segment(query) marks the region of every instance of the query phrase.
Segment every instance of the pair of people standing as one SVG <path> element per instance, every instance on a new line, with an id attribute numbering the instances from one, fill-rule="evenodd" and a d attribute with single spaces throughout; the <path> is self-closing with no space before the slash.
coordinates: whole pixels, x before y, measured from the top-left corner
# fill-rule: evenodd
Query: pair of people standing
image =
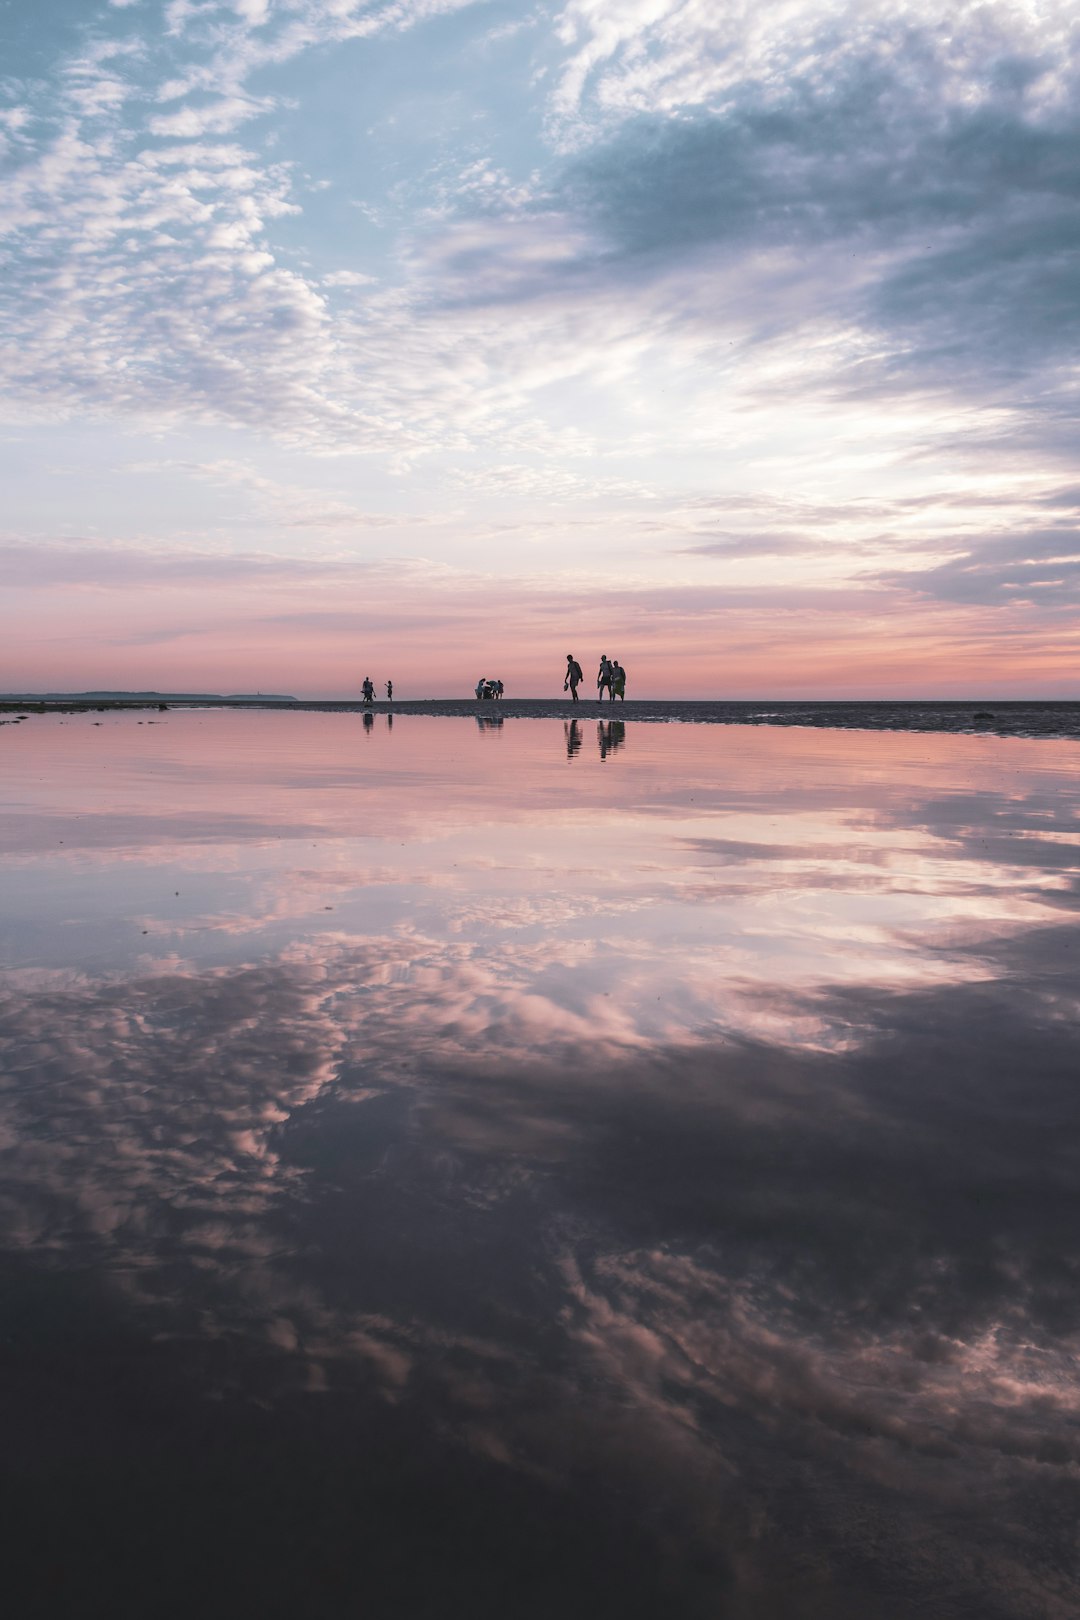
<path id="1" fill-rule="evenodd" d="M 597 678 L 598 700 L 602 702 L 605 690 L 612 702 L 617 697 L 625 701 L 626 670 L 617 661 L 609 660 L 605 653 L 601 657 Z M 579 701 L 577 689 L 583 679 L 583 673 L 580 665 L 574 658 L 572 654 L 568 654 L 566 674 L 564 681 L 564 691 L 569 691 L 574 702 Z"/>
<path id="2" fill-rule="evenodd" d="M 608 659 L 606 655 L 601 655 L 600 664 L 597 678 L 598 700 L 602 702 L 605 688 L 610 699 L 613 703 L 616 697 L 625 702 L 626 671 L 618 661 Z"/>

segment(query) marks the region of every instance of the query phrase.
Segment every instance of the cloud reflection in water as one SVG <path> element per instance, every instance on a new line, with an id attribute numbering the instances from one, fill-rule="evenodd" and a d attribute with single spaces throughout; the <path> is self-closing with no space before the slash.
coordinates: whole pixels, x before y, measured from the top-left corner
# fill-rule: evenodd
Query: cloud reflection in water
<path id="1" fill-rule="evenodd" d="M 373 734 L 364 765 L 362 834 L 319 746 L 296 717 L 251 717 L 244 773 L 256 766 L 262 831 L 169 845 L 173 870 L 228 872 L 231 922 L 217 930 L 171 918 L 180 955 L 168 972 L 133 957 L 66 981 L 14 941 L 1 1019 L 6 1250 L 56 1278 L 84 1276 L 146 1342 L 176 1346 L 197 1395 L 258 1404 L 277 1425 L 295 1400 L 337 1403 L 342 1444 L 365 1444 L 388 1413 L 460 1483 L 468 1456 L 542 1494 L 541 1522 L 568 1493 L 602 1545 L 600 1495 L 648 1547 L 680 1613 L 712 1613 L 723 1592 L 747 1615 L 839 1613 L 1069 1613 L 1077 1482 L 1077 1023 L 1074 828 L 1078 783 L 1058 745 L 769 733 L 632 728 L 617 756 L 567 754 L 561 725 L 507 723 L 494 758 L 475 727 Z M 85 841 L 66 870 L 112 879 L 93 891 L 120 926 L 126 873 L 155 864 L 158 833 L 129 801 L 119 857 Z M 198 730 L 178 724 L 171 747 L 232 804 L 226 753 L 215 778 Z M 416 808 L 414 775 L 436 773 L 435 740 L 446 737 L 442 790 L 427 816 Z M 53 868 L 14 852 L 24 895 L 49 893 Z M 216 939 L 235 925 L 248 961 L 220 961 Z M 298 835 L 291 772 L 304 781 L 309 820 Z M 610 1612 L 633 1611 L 632 1584 L 609 1588 Z M 370 912 L 372 872 L 389 908 Z M 566 772 L 590 770 L 576 799 Z M 290 829 L 268 864 L 274 825 Z"/>

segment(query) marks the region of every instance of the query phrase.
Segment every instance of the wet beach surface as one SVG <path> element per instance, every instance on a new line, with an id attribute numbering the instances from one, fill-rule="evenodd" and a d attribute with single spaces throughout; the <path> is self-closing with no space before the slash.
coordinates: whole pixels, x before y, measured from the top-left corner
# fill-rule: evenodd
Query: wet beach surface
<path id="1" fill-rule="evenodd" d="M 460 718 L 480 716 L 495 724 L 514 718 L 568 718 L 602 714 L 622 720 L 732 725 L 815 727 L 850 730 L 933 732 L 1080 739 L 1080 702 L 1072 700 L 826 701 L 707 701 L 630 700 L 618 703 L 583 695 L 576 706 L 566 698 L 481 700 L 473 698 L 379 701 L 367 706 L 358 700 L 210 699 L 213 707 L 252 710 L 264 709 L 330 713 L 361 713 Z M 206 700 L 162 696 L 161 702 L 135 698 L 80 700 L 0 699 L 0 725 L 48 712 L 104 712 L 206 707 Z"/>
<path id="2" fill-rule="evenodd" d="M 1080 1505 L 1080 975 L 1080 767 L 1068 740 L 835 729 L 797 719 L 725 726 L 646 725 L 625 712 L 517 720 L 513 706 L 468 703 L 460 720 L 414 713 L 120 712 L 33 715 L 2 738 L 0 1001 L 4 1494 L 8 1583 L 25 1615 L 697 1616 L 735 1620 L 1075 1616 Z"/>

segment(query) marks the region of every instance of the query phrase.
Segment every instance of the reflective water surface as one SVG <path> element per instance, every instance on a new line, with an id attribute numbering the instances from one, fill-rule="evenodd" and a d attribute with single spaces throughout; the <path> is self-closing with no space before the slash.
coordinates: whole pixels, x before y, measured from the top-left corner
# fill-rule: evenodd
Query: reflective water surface
<path id="1" fill-rule="evenodd" d="M 760 1617 L 1073 1616 L 1078 1612 L 1080 1124 L 1080 757 L 1070 741 L 555 720 L 206 712 L 35 717 L 1 733 L 0 924 L 4 1518 L 29 1613 Z"/>

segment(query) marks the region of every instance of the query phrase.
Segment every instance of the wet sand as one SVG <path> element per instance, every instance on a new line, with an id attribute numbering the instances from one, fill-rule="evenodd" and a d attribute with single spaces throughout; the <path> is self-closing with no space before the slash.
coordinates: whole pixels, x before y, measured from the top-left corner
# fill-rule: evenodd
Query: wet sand
<path id="1" fill-rule="evenodd" d="M 258 709 L 459 717 L 471 715 L 489 724 L 520 718 L 603 718 L 651 722 L 812 727 L 850 730 L 982 734 L 1036 738 L 1080 738 L 1080 701 L 921 700 L 819 701 L 631 700 L 621 704 L 587 698 L 574 704 L 564 698 L 538 698 L 479 701 L 474 698 L 379 701 L 369 705 L 354 700 L 175 698 L 163 694 L 160 699 L 139 697 L 96 700 L 79 697 L 21 700 L 0 698 L 0 724 L 36 714 L 203 708 Z"/>

